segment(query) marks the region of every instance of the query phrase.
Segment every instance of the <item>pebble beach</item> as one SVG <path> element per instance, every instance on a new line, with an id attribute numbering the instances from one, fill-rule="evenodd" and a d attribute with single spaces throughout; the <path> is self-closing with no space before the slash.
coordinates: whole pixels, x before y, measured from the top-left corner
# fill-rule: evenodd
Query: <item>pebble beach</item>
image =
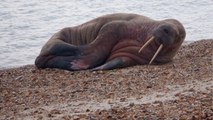
<path id="1" fill-rule="evenodd" d="M 184 120 L 213 120 L 213 65 L 212 67 L 213 62 L 212 58 L 213 54 L 213 39 L 206 39 L 182 45 L 180 49 L 172 62 L 164 65 L 144 65 L 106 71 L 79 71 L 75 72 L 56 69 L 38 69 L 33 65 L 28 65 L 20 67 L 0 70 L 0 119 L 4 120 L 8 119 L 12 120 L 19 119 L 23 120 L 28 119 L 43 120 L 41 119 L 80 120 L 88 119 L 91 120 L 97 120 L 101 119 L 116 120 L 118 119 L 127 120 L 133 119 L 138 120 L 144 119 L 149 120 L 155 120 L 159 119 L 166 120 L 175 120 L 179 119 Z"/>

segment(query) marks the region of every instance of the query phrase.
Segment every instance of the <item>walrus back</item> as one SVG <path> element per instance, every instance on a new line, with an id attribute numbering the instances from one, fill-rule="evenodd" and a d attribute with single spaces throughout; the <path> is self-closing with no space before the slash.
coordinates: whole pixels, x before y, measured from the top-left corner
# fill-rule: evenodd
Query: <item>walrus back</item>
<path id="1" fill-rule="evenodd" d="M 129 21 L 137 17 L 141 17 L 149 19 L 147 17 L 135 14 L 130 14 L 118 13 L 116 14 L 111 14 L 102 16 L 87 22 L 83 24 L 78 26 L 72 27 L 63 28 L 58 34 L 58 39 L 60 39 L 65 42 L 70 44 L 77 45 L 85 45 L 90 43 L 95 40 L 100 31 L 101 28 L 108 23 L 118 20 L 121 21 Z"/>

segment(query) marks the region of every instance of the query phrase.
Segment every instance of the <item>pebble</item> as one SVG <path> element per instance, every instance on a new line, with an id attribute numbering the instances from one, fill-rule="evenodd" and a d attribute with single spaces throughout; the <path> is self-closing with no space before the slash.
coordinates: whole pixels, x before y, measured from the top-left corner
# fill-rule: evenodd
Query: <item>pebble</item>
<path id="1" fill-rule="evenodd" d="M 76 115 L 74 117 L 73 115 L 73 120 L 80 120 L 80 117 Z"/>
<path id="2" fill-rule="evenodd" d="M 90 112 L 90 109 L 86 109 L 86 112 Z"/>
<path id="3" fill-rule="evenodd" d="M 129 106 L 129 107 L 133 107 L 135 104 L 134 103 L 130 103 Z"/>
<path id="4" fill-rule="evenodd" d="M 29 70 L 33 73 L 36 73 L 36 70 L 34 69 Z"/>
<path id="5" fill-rule="evenodd" d="M 52 114 L 61 114 L 60 110 L 55 109 L 51 110 L 50 114 L 51 113 Z"/>
<path id="6" fill-rule="evenodd" d="M 126 100 L 126 98 L 120 98 L 120 102 L 125 102 Z"/>
<path id="7" fill-rule="evenodd" d="M 150 85 L 147 85 L 147 88 L 152 88 L 152 87 L 151 83 Z"/>
<path id="8" fill-rule="evenodd" d="M 20 80 L 24 77 L 23 76 L 19 76 L 14 79 L 16 80 Z"/>
<path id="9" fill-rule="evenodd" d="M 46 116 L 51 117 L 55 117 L 50 113 Z"/>

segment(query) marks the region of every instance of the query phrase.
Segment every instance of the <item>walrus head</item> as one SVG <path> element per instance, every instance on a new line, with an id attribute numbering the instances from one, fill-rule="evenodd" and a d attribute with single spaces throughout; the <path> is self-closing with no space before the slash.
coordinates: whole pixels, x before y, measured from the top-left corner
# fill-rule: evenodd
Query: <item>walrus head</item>
<path id="1" fill-rule="evenodd" d="M 163 23 L 161 24 L 154 30 L 150 39 L 146 41 L 146 43 L 140 48 L 138 52 L 140 53 L 142 50 L 153 42 L 156 42 L 159 46 L 157 50 L 150 61 L 149 64 L 152 64 L 153 61 L 155 61 L 155 63 L 163 63 L 171 61 L 174 56 L 181 45 L 186 35 L 185 30 L 181 23 L 178 21 L 174 19 L 167 19 L 161 22 Z"/>

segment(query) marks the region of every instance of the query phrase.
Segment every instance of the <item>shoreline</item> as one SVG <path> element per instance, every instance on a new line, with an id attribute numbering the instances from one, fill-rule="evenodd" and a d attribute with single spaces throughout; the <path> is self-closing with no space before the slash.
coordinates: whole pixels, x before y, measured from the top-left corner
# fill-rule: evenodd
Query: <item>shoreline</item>
<path id="1" fill-rule="evenodd" d="M 213 39 L 209 39 L 207 40 L 199 40 L 182 46 L 175 57 L 173 62 L 162 65 L 144 65 L 106 71 L 77 71 L 73 72 L 56 69 L 38 69 L 33 65 L 28 65 L 19 67 L 0 70 L 0 91 L 2 91 L 0 95 L 0 119 L 60 119 L 64 120 L 75 119 L 75 120 L 82 119 L 164 119 L 213 119 L 213 74 L 212 76 L 213 68 Z"/>
<path id="2" fill-rule="evenodd" d="M 18 68 L 28 66 L 32 66 L 35 64 L 28 64 L 24 65 L 16 66 L 9 67 L 5 67 L 1 68 L 0 66 L 0 70 L 5 70 Z M 195 41 L 184 41 L 182 45 L 183 46 L 185 46 L 198 41 L 207 40 L 213 40 L 213 39 L 209 39 L 211 38 L 207 39 L 203 39 Z"/>

